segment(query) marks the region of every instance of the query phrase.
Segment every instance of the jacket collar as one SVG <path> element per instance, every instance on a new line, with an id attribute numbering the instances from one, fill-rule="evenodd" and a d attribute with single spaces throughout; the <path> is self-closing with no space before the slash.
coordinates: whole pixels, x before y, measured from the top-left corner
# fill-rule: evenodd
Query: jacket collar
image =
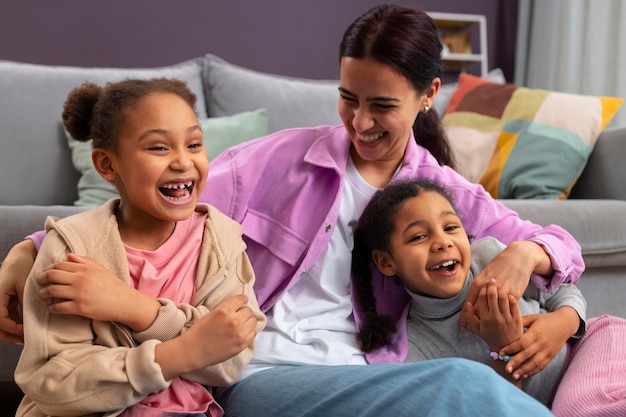
<path id="1" fill-rule="evenodd" d="M 343 125 L 337 125 L 318 138 L 309 149 L 306 153 L 304 158 L 305 162 L 318 166 L 335 170 L 338 174 L 344 175 L 346 167 L 346 162 L 349 156 L 351 141 Z M 417 171 L 420 159 L 419 154 L 419 146 L 416 141 L 412 130 L 410 136 L 402 163 L 398 174 L 401 178 Z"/>
<path id="2" fill-rule="evenodd" d="M 340 175 L 345 173 L 347 159 L 349 156 L 351 142 L 343 125 L 337 125 L 318 138 L 312 145 L 306 153 L 304 159 L 305 162 L 321 167 L 332 169 Z"/>

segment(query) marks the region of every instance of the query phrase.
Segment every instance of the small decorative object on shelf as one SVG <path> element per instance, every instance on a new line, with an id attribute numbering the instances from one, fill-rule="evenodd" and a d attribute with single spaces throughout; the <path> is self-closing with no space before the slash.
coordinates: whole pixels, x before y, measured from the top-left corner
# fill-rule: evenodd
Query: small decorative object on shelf
<path id="1" fill-rule="evenodd" d="M 428 12 L 436 23 L 444 49 L 442 56 L 443 63 L 446 70 L 455 71 L 467 71 L 467 68 L 475 64 L 480 64 L 480 76 L 485 77 L 488 71 L 487 45 L 486 30 L 486 17 L 483 15 L 451 13 Z M 471 28 L 477 25 L 479 41 L 478 40 L 479 51 L 474 52 L 472 38 L 476 31 Z"/>

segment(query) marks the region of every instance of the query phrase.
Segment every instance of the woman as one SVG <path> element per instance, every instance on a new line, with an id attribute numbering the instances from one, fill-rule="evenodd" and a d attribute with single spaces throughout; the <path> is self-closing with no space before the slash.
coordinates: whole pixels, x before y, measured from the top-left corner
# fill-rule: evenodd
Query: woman
<path id="1" fill-rule="evenodd" d="M 360 16 L 347 30 L 341 44 L 339 112 L 344 125 L 283 131 L 233 148 L 214 159 L 202 200 L 208 202 L 242 224 L 248 253 L 257 277 L 255 288 L 259 304 L 268 317 L 268 327 L 257 336 L 256 354 L 240 380 L 219 398 L 227 415 L 409 415 L 419 409 L 420 415 L 528 415 L 531 409 L 539 415 L 549 415 L 548 411 L 484 366 L 458 359 L 402 364 L 407 352 L 406 313 L 411 303 L 402 285 L 395 286 L 377 276 L 373 280 L 380 311 L 393 317 L 398 324 L 393 344 L 364 356 L 357 346 L 356 333 L 362 319 L 359 307 L 352 303 L 350 272 L 353 227 L 370 197 L 393 178 L 424 176 L 443 182 L 455 195 L 460 209 L 474 217 L 467 224 L 468 232 L 478 237 L 492 235 L 509 245 L 477 278 L 469 299 L 475 301 L 480 285 L 493 277 L 504 290 L 521 296 L 536 265 L 549 258 L 552 274 L 547 277 L 532 275 L 537 287 L 550 289 L 564 282 L 576 282 L 584 268 L 579 246 L 569 234 L 555 225 L 544 228 L 526 222 L 494 200 L 480 186 L 469 183 L 445 164 L 453 163 L 437 114 L 430 109 L 441 83 L 441 46 L 433 21 L 422 11 L 396 5 L 379 5 Z M 32 253 L 26 244 L 19 250 Z"/>

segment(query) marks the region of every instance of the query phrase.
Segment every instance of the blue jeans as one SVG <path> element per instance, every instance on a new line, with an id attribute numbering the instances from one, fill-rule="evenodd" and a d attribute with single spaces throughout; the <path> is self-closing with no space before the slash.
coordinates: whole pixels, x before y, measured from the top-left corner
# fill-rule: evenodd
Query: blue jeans
<path id="1" fill-rule="evenodd" d="M 432 417 L 469 416 L 488 417 L 531 416 L 536 417 L 553 416 L 547 408 L 501 377 L 486 365 L 463 359 L 440 359 L 411 363 L 391 363 L 367 365 L 329 366 L 281 366 L 256 373 L 242 380 L 227 390 L 218 400 L 228 417 L 316 417 L 320 416 L 345 417 L 425 416 Z"/>

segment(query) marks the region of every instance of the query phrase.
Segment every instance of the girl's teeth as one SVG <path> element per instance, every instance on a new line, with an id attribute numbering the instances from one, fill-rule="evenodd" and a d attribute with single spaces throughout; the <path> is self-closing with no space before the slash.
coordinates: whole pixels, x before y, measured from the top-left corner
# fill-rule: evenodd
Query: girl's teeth
<path id="1" fill-rule="evenodd" d="M 454 265 L 455 263 L 455 262 L 451 260 L 435 266 L 430 269 L 435 270 L 449 267 Z"/>
<path id="2" fill-rule="evenodd" d="M 190 182 L 189 182 L 185 184 L 167 184 L 163 186 L 162 187 L 162 188 L 171 189 L 176 189 L 181 188 L 179 189 L 187 188 L 191 187 L 192 183 Z"/>
<path id="3" fill-rule="evenodd" d="M 161 193 L 166 197 L 172 200 L 176 201 L 183 200 L 189 197 L 191 190 L 193 186 L 193 182 L 189 182 L 184 184 L 166 184 L 160 187 Z"/>

